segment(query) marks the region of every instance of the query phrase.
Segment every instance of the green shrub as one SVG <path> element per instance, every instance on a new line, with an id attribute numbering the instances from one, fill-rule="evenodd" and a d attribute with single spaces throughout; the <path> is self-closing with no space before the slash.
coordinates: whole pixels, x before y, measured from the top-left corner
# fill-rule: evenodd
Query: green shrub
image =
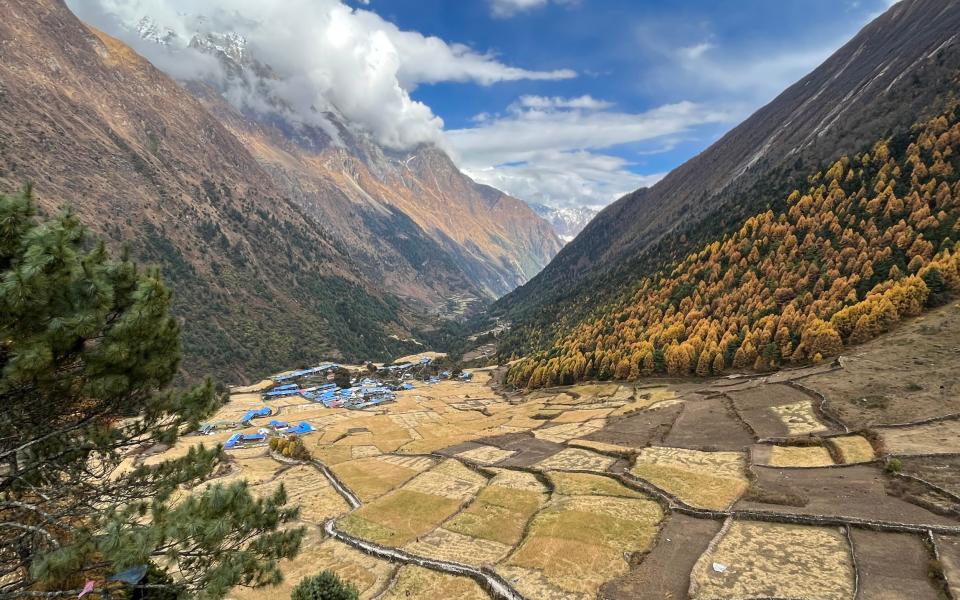
<path id="1" fill-rule="evenodd" d="M 305 578 L 294 588 L 291 594 L 291 600 L 356 600 L 360 597 L 356 587 L 349 583 L 345 583 L 332 571 L 326 570 L 317 575 Z"/>

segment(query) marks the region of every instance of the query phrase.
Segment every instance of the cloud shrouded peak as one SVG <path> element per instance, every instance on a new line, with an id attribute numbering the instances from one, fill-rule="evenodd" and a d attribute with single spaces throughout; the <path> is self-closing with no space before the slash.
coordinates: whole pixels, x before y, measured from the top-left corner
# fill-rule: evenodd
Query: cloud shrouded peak
<path id="1" fill-rule="evenodd" d="M 191 52 L 187 45 L 199 35 L 230 34 L 241 36 L 259 61 L 268 65 L 274 77 L 269 86 L 272 93 L 302 121 L 315 121 L 323 110 L 335 110 L 353 124 L 370 132 L 380 144 L 394 149 L 407 148 L 423 142 L 442 143 L 443 124 L 429 106 L 410 97 L 410 92 L 420 84 L 450 81 L 489 85 L 504 81 L 568 79 L 577 75 L 571 70 L 537 71 L 507 65 L 488 53 L 478 52 L 467 46 L 410 31 L 404 31 L 370 11 L 350 8 L 337 0 L 67 0 L 73 10 L 85 20 L 127 41 L 163 70 L 180 79 L 216 76 L 217 65 L 201 52 Z M 236 104 L 256 103 L 249 93 L 226 94 Z M 150 18 L 151 41 L 141 39 L 144 16 Z M 156 44 L 158 36 L 167 43 Z"/>

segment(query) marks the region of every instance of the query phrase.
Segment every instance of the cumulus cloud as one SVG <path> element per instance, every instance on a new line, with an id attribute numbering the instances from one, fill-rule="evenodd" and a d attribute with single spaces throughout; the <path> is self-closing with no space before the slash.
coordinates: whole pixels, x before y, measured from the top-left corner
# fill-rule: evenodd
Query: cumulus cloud
<path id="1" fill-rule="evenodd" d="M 371 11 L 350 8 L 338 0 L 81 0 L 67 0 L 78 16 L 129 42 L 155 64 L 179 79 L 216 76 L 216 64 L 185 46 L 196 34 L 233 32 L 242 35 L 258 60 L 269 65 L 276 76 L 263 83 L 303 120 L 322 120 L 322 110 L 336 110 L 352 123 L 370 131 L 378 142 L 390 148 L 407 148 L 422 142 L 442 143 L 442 122 L 428 106 L 411 98 L 410 93 L 419 84 L 445 81 L 468 82 L 489 85 L 502 81 L 567 79 L 577 75 L 571 70 L 534 71 L 505 64 L 489 53 L 479 52 L 467 46 L 400 29 Z M 135 27 L 147 15 L 164 31 L 171 31 L 176 54 L 161 46 L 141 41 Z M 235 91 L 227 97 L 235 102 L 256 102 L 247 92 Z"/>
<path id="2" fill-rule="evenodd" d="M 448 131 L 447 136 L 459 164 L 474 178 L 525 200 L 556 206 L 604 206 L 624 194 L 657 181 L 663 174 L 642 175 L 632 172 L 630 162 L 603 151 L 619 145 L 646 142 L 665 145 L 699 125 L 730 121 L 729 113 L 688 102 L 666 105 L 641 113 L 630 113 L 607 110 L 612 104 L 587 96 L 576 98 L 548 98 L 528 96 L 512 104 L 505 115 L 487 116 L 473 127 Z"/>

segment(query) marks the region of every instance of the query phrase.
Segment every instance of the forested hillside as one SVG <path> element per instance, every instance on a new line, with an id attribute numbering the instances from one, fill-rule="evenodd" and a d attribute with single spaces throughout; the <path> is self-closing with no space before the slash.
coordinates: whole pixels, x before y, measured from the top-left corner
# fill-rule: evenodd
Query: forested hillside
<path id="1" fill-rule="evenodd" d="M 633 378 L 652 373 L 711 375 L 730 369 L 773 369 L 785 364 L 820 360 L 840 353 L 844 345 L 863 342 L 893 328 L 899 320 L 946 301 L 951 290 L 960 289 L 960 122 L 960 112 L 955 105 L 947 113 L 914 127 L 910 134 L 880 141 L 866 152 L 838 160 L 827 170 L 809 176 L 807 190 L 791 192 L 781 207 L 755 215 L 733 233 L 709 243 L 676 264 L 642 280 L 627 298 L 601 309 L 544 352 L 515 363 L 508 372 L 508 382 L 517 386 L 539 387 L 588 379 Z"/>
<path id="2" fill-rule="evenodd" d="M 697 156 L 678 167 L 653 187 L 635 191 L 607 207 L 533 280 L 497 302 L 493 313 L 514 325 L 499 343 L 502 358 L 546 349 L 598 307 L 623 300 L 640 280 L 678 261 L 717 238 L 739 228 L 747 218 L 782 202 L 792 189 L 804 186 L 806 177 L 844 156 L 860 152 L 880 138 L 904 139 L 915 122 L 941 114 L 956 87 L 960 65 L 960 3 L 937 0 L 901 0 L 867 26 L 825 62 Z"/>

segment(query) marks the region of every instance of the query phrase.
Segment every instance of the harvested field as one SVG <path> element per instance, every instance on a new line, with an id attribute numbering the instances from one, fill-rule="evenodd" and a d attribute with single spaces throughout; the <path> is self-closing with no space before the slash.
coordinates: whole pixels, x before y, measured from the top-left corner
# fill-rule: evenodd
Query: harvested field
<path id="1" fill-rule="evenodd" d="M 939 600 L 938 590 L 932 586 L 928 575 L 928 570 L 931 557 L 923 541 L 917 535 L 894 533 L 885 533 L 852 528 L 851 532 L 860 578 L 860 597 L 879 600 L 898 600 L 906 598 L 913 600 Z"/>
<path id="2" fill-rule="evenodd" d="M 854 348 L 852 353 L 841 358 L 842 370 L 810 377 L 804 380 L 805 384 L 825 394 L 828 399 L 827 406 L 854 430 L 883 424 L 906 423 L 960 412 L 960 359 L 960 307 L 953 303 L 928 312 L 922 317 L 905 321 L 893 332 Z"/>
<path id="3" fill-rule="evenodd" d="M 736 509 L 780 511 L 784 510 L 782 498 L 798 498 L 799 502 L 789 502 L 791 512 L 811 515 L 842 516 L 910 524 L 958 525 L 958 519 L 935 514 L 917 505 L 892 496 L 887 493 L 888 476 L 880 469 L 871 465 L 856 465 L 842 468 L 783 469 L 757 466 L 751 468 L 756 478 L 754 484 L 760 491 L 752 489 L 748 499 L 744 498 L 736 504 Z"/>
<path id="4" fill-rule="evenodd" d="M 410 543 L 404 546 L 404 550 L 420 556 L 475 566 L 492 565 L 506 556 L 511 551 L 511 546 L 487 539 L 469 536 L 442 528 L 438 528 Z"/>
<path id="5" fill-rule="evenodd" d="M 278 477 L 269 483 L 254 487 L 253 492 L 258 495 L 267 495 L 282 483 L 285 487 L 288 497 L 288 502 L 299 505 L 301 509 L 300 519 L 308 523 L 319 525 L 332 517 L 347 512 L 350 508 L 340 495 L 330 485 L 327 479 L 313 466 L 296 466 L 286 470 Z"/>
<path id="6" fill-rule="evenodd" d="M 837 528 L 809 527 L 767 523 L 734 521 L 708 551 L 703 554 L 692 570 L 690 596 L 697 600 L 722 598 L 730 600 L 764 597 L 830 600 L 850 600 L 854 592 L 854 570 L 845 534 Z"/>
<path id="7" fill-rule="evenodd" d="M 614 409 L 610 408 L 604 408 L 602 409 L 576 409 L 563 411 L 551 419 L 551 423 L 558 424 L 579 423 L 596 419 L 603 419 Z"/>
<path id="8" fill-rule="evenodd" d="M 566 446 L 593 450 L 602 453 L 611 453 L 625 456 L 636 452 L 638 448 L 589 440 L 580 438 L 568 441 Z"/>
<path id="9" fill-rule="evenodd" d="M 827 431 L 828 427 L 822 423 L 814 412 L 811 399 L 790 404 L 771 407 L 772 412 L 778 416 L 787 430 L 790 436 L 808 435 Z"/>
<path id="10" fill-rule="evenodd" d="M 400 547 L 429 532 L 459 509 L 461 502 L 458 500 L 400 488 L 382 497 L 339 520 L 338 527 L 348 534 L 385 545 Z"/>
<path id="11" fill-rule="evenodd" d="M 539 510 L 547 499 L 542 485 L 535 481 L 538 487 L 531 489 L 524 487 L 508 487 L 509 481 L 499 476 L 480 492 L 472 503 L 445 523 L 445 527 L 452 531 L 509 546 L 515 545 L 520 539 L 529 519 Z M 532 487 L 528 481 L 521 484 Z"/>
<path id="12" fill-rule="evenodd" d="M 481 464 L 491 465 L 506 459 L 517 452 L 501 449 L 494 446 L 479 446 L 475 448 L 458 453 L 457 456 L 467 460 Z"/>
<path id="13" fill-rule="evenodd" d="M 735 451 L 743 449 L 754 442 L 754 437 L 741 420 L 729 411 L 722 401 L 718 399 L 688 401 L 683 403 L 681 412 L 667 435 L 663 440 L 663 445 L 685 448 Z"/>
<path id="14" fill-rule="evenodd" d="M 770 448 L 771 455 L 767 464 L 774 467 L 820 467 L 831 466 L 835 464 L 829 452 L 826 448 L 818 446 L 783 446 L 775 445 Z"/>
<path id="15" fill-rule="evenodd" d="M 652 443 L 658 443 L 668 434 L 673 423 L 681 411 L 681 403 L 667 406 L 647 409 L 619 418 L 611 418 L 605 427 L 597 431 L 584 436 L 583 439 L 620 445 L 636 448 L 642 448 Z"/>
<path id="16" fill-rule="evenodd" d="M 486 438 L 477 441 L 503 449 L 515 451 L 516 454 L 501 462 L 499 466 L 510 467 L 529 467 L 562 450 L 565 447 L 560 444 L 536 438 L 529 433 L 516 433 Z"/>
<path id="17" fill-rule="evenodd" d="M 411 565 L 407 565 L 400 568 L 396 582 L 380 600 L 437 600 L 441 598 L 454 598 L 466 600 L 488 600 L 489 597 L 477 583 L 471 579 L 464 577 L 459 577 Z"/>
<path id="18" fill-rule="evenodd" d="M 497 486 L 509 488 L 516 490 L 529 491 L 533 491 L 542 494 L 546 494 L 547 490 L 537 477 L 534 474 L 521 471 L 502 469 L 490 469 L 497 475 L 488 483 L 492 486 Z"/>
<path id="19" fill-rule="evenodd" d="M 471 497 L 477 493 L 487 482 L 485 477 L 471 470 L 454 460 L 447 460 L 430 470 L 420 474 L 409 482 L 403 489 L 439 496 L 461 501 Z"/>
<path id="20" fill-rule="evenodd" d="M 510 577 L 509 567 L 521 568 L 520 581 L 515 584 L 519 590 L 532 598 L 555 597 L 559 591 L 576 598 L 594 597 L 605 581 L 627 572 L 629 564 L 624 557 L 632 553 L 643 552 L 650 548 L 663 515 L 659 505 L 650 500 L 604 496 L 561 497 L 535 517 L 524 540 L 503 565 Z"/>
<path id="21" fill-rule="evenodd" d="M 743 454 L 732 452 L 703 452 L 683 449 L 655 447 L 642 450 L 629 472 L 650 482 L 693 506 L 712 509 L 726 509 L 741 496 L 748 486 L 745 474 L 745 460 Z"/>
<path id="22" fill-rule="evenodd" d="M 828 427 L 820 421 L 813 409 L 811 398 L 803 392 L 783 384 L 769 384 L 736 391 L 729 391 L 728 394 L 733 400 L 735 408 L 742 418 L 760 438 L 779 438 L 817 433 L 828 431 Z"/>
<path id="23" fill-rule="evenodd" d="M 588 450 L 575 448 L 568 448 L 557 453 L 538 463 L 535 467 L 546 470 L 557 469 L 599 471 L 605 471 L 615 462 L 614 458 L 592 452 Z"/>
<path id="24" fill-rule="evenodd" d="M 882 429 L 876 430 L 885 453 L 898 455 L 943 454 L 960 454 L 960 420 L 950 420 L 909 427 Z"/>
<path id="25" fill-rule="evenodd" d="M 309 530 L 304 540 L 300 554 L 293 560 L 284 560 L 279 563 L 285 580 L 278 587 L 263 589 L 235 588 L 226 598 L 233 600 L 260 600 L 266 597 L 277 598 L 289 598 L 290 593 L 299 581 L 305 577 L 315 575 L 322 569 L 331 569 L 342 579 L 351 583 L 357 587 L 363 599 L 373 598 L 385 590 L 397 568 L 392 563 L 371 557 L 336 540 L 322 538 L 318 530 Z"/>
<path id="26" fill-rule="evenodd" d="M 722 525 L 720 521 L 694 518 L 674 513 L 666 519 L 655 546 L 643 559 L 626 574 L 607 583 L 601 589 L 601 596 L 613 600 L 647 600 L 682 599 L 687 597 L 690 581 L 690 574 L 697 560 L 717 533 Z"/>
<path id="27" fill-rule="evenodd" d="M 397 488 L 414 477 L 425 469 L 398 464 L 383 457 L 352 460 L 332 465 L 331 469 L 344 484 L 348 487 L 364 502 L 369 502 Z"/>
<path id="28" fill-rule="evenodd" d="M 557 425 L 549 425 L 533 430 L 533 434 L 536 438 L 555 443 L 564 443 L 572 439 L 586 436 L 602 428 L 606 422 L 602 419 L 595 419 L 579 423 L 568 423 Z"/>
<path id="29" fill-rule="evenodd" d="M 870 462 L 876 458 L 873 447 L 867 439 L 859 435 L 850 435 L 831 438 L 827 441 L 836 449 L 844 464 L 853 464 L 866 462 Z"/>
<path id="30" fill-rule="evenodd" d="M 554 485 L 557 494 L 568 496 L 583 495 L 624 497 L 633 498 L 641 498 L 646 497 L 639 492 L 627 488 L 613 478 L 597 475 L 582 473 L 551 472 L 549 476 Z"/>

